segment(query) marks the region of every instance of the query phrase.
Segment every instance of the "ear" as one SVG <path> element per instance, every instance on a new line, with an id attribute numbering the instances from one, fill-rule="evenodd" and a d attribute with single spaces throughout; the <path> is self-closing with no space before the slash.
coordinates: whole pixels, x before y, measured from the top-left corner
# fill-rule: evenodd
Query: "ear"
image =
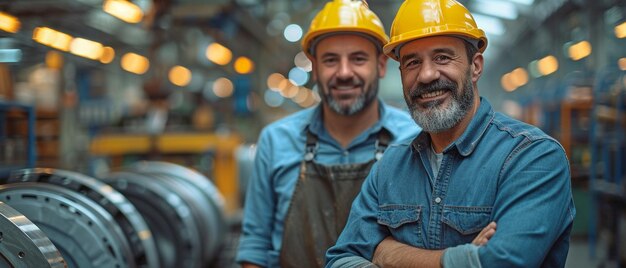
<path id="1" fill-rule="evenodd" d="M 378 61 L 377 65 L 379 76 L 379 78 L 384 78 L 385 74 L 386 74 L 387 64 L 388 57 L 383 53 L 380 53 L 378 57 Z"/>
<path id="2" fill-rule="evenodd" d="M 484 65 L 484 58 L 482 54 L 483 53 L 478 52 L 472 57 L 471 67 L 472 81 L 473 83 L 477 83 L 482 74 Z"/>

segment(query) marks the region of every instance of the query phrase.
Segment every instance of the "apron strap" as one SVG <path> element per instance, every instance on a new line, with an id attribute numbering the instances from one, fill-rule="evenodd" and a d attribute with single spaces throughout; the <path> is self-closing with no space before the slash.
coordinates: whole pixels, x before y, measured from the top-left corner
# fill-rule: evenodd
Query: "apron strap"
<path id="1" fill-rule="evenodd" d="M 378 138 L 375 144 L 375 157 L 376 161 L 380 160 L 385 150 L 389 145 L 391 141 L 391 134 L 387 129 L 383 128 L 382 127 L 378 134 Z"/>
<path id="2" fill-rule="evenodd" d="M 315 154 L 317 150 L 318 146 L 318 137 L 314 134 L 308 129 L 307 128 L 307 132 L 306 145 L 304 159 L 306 162 L 311 161 L 315 158 Z"/>
<path id="3" fill-rule="evenodd" d="M 391 141 L 391 134 L 386 128 L 380 128 L 382 129 L 378 132 L 378 136 L 375 145 L 375 151 L 374 156 L 376 161 L 380 160 L 385 150 L 389 145 Z M 315 157 L 316 152 L 318 148 L 318 137 L 309 130 L 307 128 L 307 133 L 305 153 L 304 158 L 305 161 L 313 161 Z"/>

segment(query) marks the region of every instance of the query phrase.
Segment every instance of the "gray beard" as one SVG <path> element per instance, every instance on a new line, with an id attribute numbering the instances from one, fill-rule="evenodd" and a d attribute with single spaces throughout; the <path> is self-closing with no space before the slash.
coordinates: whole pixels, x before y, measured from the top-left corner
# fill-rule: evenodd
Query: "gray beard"
<path id="1" fill-rule="evenodd" d="M 379 80 L 377 77 L 371 84 L 369 88 L 364 89 L 364 93 L 358 96 L 354 103 L 348 106 L 343 106 L 335 99 L 334 99 L 330 93 L 330 90 L 327 90 L 327 93 L 323 93 L 322 96 L 323 101 L 327 103 L 330 108 L 338 114 L 346 116 L 353 115 L 361 111 L 366 107 L 370 105 L 376 98 L 378 92 Z M 324 89 L 322 85 L 318 83 L 318 87 Z"/>
<path id="2" fill-rule="evenodd" d="M 427 107 L 421 107 L 421 111 L 418 104 L 410 104 L 407 99 L 407 104 L 413 119 L 425 132 L 434 133 L 438 133 L 450 129 L 459 123 L 473 106 L 474 92 L 469 70 L 467 71 L 463 91 L 459 93 L 456 86 L 452 93 L 452 100 L 448 108 L 442 106 L 443 101 L 436 101 L 427 104 Z"/>

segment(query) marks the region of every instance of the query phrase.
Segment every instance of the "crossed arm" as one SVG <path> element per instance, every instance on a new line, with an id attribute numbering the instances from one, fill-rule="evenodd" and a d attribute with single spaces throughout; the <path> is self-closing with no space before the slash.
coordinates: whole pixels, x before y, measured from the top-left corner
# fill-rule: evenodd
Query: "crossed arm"
<path id="1" fill-rule="evenodd" d="M 380 267 L 406 267 L 410 266 L 421 267 L 433 267 L 437 268 L 442 267 L 441 260 L 444 250 L 427 250 L 406 245 L 395 240 L 391 237 L 386 237 L 376 248 L 372 262 Z M 488 240 L 495 234 L 497 226 L 495 222 L 491 222 L 476 236 L 472 242 L 473 245 L 480 246 L 487 244 Z"/>

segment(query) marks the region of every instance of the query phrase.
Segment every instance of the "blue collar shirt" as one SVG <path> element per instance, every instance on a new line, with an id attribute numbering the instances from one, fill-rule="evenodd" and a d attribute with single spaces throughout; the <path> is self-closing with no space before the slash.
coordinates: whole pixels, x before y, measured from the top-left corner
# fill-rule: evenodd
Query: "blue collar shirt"
<path id="1" fill-rule="evenodd" d="M 318 147 L 315 159 L 318 163 L 329 165 L 361 163 L 370 161 L 375 156 L 375 145 L 379 131 L 383 128 L 389 131 L 393 142 L 412 139 L 420 129 L 406 112 L 386 105 L 379 99 L 379 109 L 380 121 L 359 135 L 345 149 L 330 136 L 323 125 L 321 105 L 300 111 L 268 125 L 261 131 L 257 145 L 253 174 L 249 181 L 244 209 L 242 232 L 236 261 L 252 263 L 266 267 L 278 267 L 285 218 L 298 177 L 305 150 L 306 133 L 307 129 L 318 136 Z"/>
<path id="2" fill-rule="evenodd" d="M 446 249 L 442 259 L 444 267 L 564 267 L 569 246 L 569 235 L 575 213 L 570 182 L 569 164 L 562 146 L 555 140 L 534 127 L 494 112 L 488 102 L 481 98 L 481 104 L 469 125 L 461 136 L 443 150 L 443 158 L 437 177 L 434 177 L 429 161 L 430 139 L 428 133 L 422 132 L 411 142 L 391 146 L 369 174 L 353 204 L 348 221 L 335 246 L 331 247 L 327 253 L 327 267 L 360 267 L 369 263 L 378 244 L 388 235 L 405 244 L 424 249 Z M 495 235 L 483 246 L 475 246 L 470 243 L 491 220 L 497 223 Z"/>

